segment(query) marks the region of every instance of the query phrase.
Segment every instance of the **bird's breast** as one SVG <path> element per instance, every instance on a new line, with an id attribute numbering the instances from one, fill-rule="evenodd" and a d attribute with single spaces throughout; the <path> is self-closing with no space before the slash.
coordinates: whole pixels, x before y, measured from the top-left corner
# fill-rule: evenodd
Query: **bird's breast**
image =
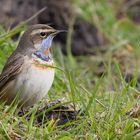
<path id="1" fill-rule="evenodd" d="M 20 95 L 21 100 L 26 101 L 26 99 L 28 104 L 28 98 L 29 100 L 29 104 L 33 104 L 35 103 L 45 96 L 48 92 L 52 85 L 54 78 L 55 70 L 51 67 L 54 65 L 53 61 L 51 61 L 47 63 L 43 63 L 43 64 L 38 61 L 31 59 L 33 60 L 27 61 L 26 61 L 25 65 L 24 63 L 24 67 L 20 75 L 18 76 L 16 84 L 17 90 L 20 90 L 21 88 L 21 97 Z M 33 100 L 30 100 L 31 99 Z"/>

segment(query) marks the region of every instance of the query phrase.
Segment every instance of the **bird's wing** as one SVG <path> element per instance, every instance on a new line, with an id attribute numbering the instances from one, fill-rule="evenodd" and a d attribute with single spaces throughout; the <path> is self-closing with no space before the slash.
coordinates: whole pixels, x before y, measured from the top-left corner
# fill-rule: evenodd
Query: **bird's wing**
<path id="1" fill-rule="evenodd" d="M 0 91 L 1 91 L 3 87 L 7 84 L 7 82 L 11 81 L 15 76 L 19 74 L 22 69 L 22 67 L 24 60 L 23 56 L 19 54 L 13 54 L 8 60 L 5 66 L 4 67 L 2 72 L 0 76 Z"/>

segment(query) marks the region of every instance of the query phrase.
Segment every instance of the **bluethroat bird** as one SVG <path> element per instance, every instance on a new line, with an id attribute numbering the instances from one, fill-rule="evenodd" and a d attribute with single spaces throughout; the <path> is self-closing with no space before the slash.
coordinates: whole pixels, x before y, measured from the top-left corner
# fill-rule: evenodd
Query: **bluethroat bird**
<path id="1" fill-rule="evenodd" d="M 9 104 L 13 101 L 17 94 L 19 94 L 18 99 L 19 97 L 19 102 L 25 107 L 34 105 L 36 103 L 42 99 L 48 92 L 52 85 L 54 78 L 55 71 L 53 66 L 54 64 L 50 49 L 52 44 L 53 39 L 57 33 L 62 32 L 47 25 L 41 24 L 37 24 L 28 28 L 28 29 L 23 35 L 21 38 L 17 48 L 9 58 L 7 62 L 4 67 L 0 76 L 0 100 L 5 102 Z"/>

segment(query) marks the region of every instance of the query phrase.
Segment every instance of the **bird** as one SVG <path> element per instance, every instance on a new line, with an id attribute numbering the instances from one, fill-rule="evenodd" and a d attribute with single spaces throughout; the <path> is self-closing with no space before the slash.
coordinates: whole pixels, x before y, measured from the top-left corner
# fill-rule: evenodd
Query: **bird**
<path id="1" fill-rule="evenodd" d="M 27 107 L 35 105 L 38 102 L 44 97 L 46 96 L 51 87 L 54 80 L 55 72 L 54 63 L 51 50 L 52 43 L 54 38 L 57 34 L 61 32 L 61 30 L 57 30 L 50 26 L 45 24 L 34 24 L 36 25 L 31 25 L 24 33 L 20 39 L 19 43 L 16 49 L 8 59 L 0 75 L 0 101 L 4 102 L 9 105 L 13 102 L 15 98 L 19 98 L 18 99 L 19 104 L 23 107 Z"/>

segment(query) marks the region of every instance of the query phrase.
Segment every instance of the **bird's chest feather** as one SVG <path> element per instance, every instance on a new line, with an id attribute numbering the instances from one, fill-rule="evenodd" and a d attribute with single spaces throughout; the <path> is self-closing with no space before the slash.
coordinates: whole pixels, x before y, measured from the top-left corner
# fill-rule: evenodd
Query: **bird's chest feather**
<path id="1" fill-rule="evenodd" d="M 39 88 L 39 90 L 43 90 L 43 88 L 47 88 L 48 85 L 49 87 L 50 83 L 52 83 L 54 76 L 54 70 L 53 68 L 49 68 L 48 66 L 48 68 L 45 66 L 39 66 L 35 64 L 31 64 L 27 71 L 28 72 L 23 73 L 23 80 L 20 81 L 23 81 L 24 85 L 28 86 L 26 87 L 30 86 L 31 88 L 33 87 L 36 92 Z"/>
<path id="2" fill-rule="evenodd" d="M 28 62 L 23 66 L 25 66 L 21 74 L 18 76 L 16 84 L 17 89 L 19 90 L 21 89 L 22 94 L 22 98 L 26 98 L 28 97 L 35 96 L 36 100 L 38 100 L 45 96 L 50 88 L 53 82 L 54 78 L 54 68 L 52 68 L 45 65 L 49 65 L 51 66 L 53 65 L 53 61 L 51 61 L 45 64 L 40 64 L 40 62 L 33 60 Z"/>

